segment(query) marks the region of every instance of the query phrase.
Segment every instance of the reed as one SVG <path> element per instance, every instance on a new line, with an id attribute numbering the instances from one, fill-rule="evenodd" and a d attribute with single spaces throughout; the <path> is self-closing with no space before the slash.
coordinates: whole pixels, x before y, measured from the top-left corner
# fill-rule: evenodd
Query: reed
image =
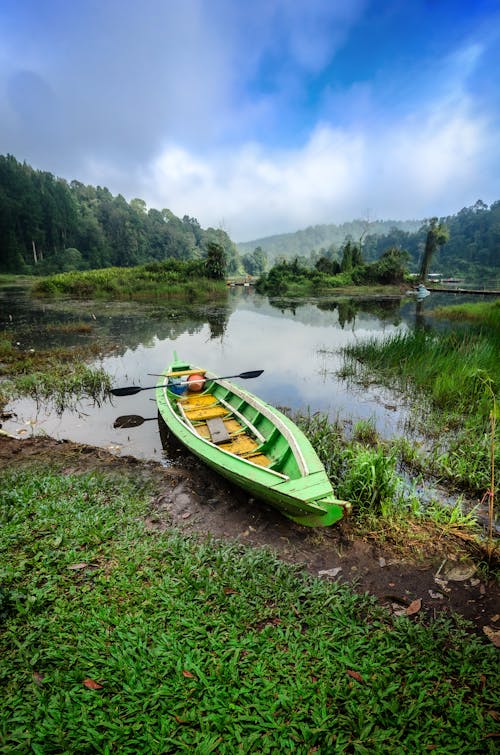
<path id="1" fill-rule="evenodd" d="M 420 330 L 409 333 L 399 333 L 380 342 L 374 339 L 346 347 L 343 351 L 345 362 L 342 373 L 362 381 L 375 380 L 394 386 L 395 379 L 398 388 L 407 393 L 417 394 L 419 405 L 414 411 L 414 421 L 425 434 L 434 437 L 433 470 L 477 491 L 487 488 L 491 463 L 489 433 L 491 397 L 498 397 L 500 386 L 500 368 L 496 328 L 483 328 L 478 330 L 456 331 L 448 333 L 430 333 Z M 498 450 L 494 455 L 498 464 Z"/>
<path id="2" fill-rule="evenodd" d="M 99 405 L 108 394 L 111 384 L 111 380 L 108 374 L 101 368 L 92 368 L 76 363 L 71 365 L 65 364 L 54 365 L 51 370 L 42 372 L 35 371 L 20 375 L 12 379 L 10 396 L 28 396 L 38 403 L 44 402 L 53 405 L 58 413 L 62 413 L 66 408 L 76 406 L 82 398 L 89 397 Z"/>

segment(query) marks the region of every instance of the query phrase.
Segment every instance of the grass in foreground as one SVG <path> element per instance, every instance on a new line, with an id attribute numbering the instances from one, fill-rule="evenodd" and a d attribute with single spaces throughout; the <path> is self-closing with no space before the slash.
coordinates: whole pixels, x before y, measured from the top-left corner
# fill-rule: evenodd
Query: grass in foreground
<path id="1" fill-rule="evenodd" d="M 174 533 L 149 533 L 141 523 L 147 509 L 147 494 L 124 480 L 94 475 L 75 476 L 34 470 L 1 475 L 0 665 L 0 740 L 3 751 L 133 753 L 208 752 L 427 752 L 494 752 L 499 682 L 494 648 L 465 633 L 460 624 L 440 620 L 428 628 L 414 618 L 391 618 L 367 596 L 356 595 L 344 586 L 308 577 L 264 551 L 196 541 Z"/>

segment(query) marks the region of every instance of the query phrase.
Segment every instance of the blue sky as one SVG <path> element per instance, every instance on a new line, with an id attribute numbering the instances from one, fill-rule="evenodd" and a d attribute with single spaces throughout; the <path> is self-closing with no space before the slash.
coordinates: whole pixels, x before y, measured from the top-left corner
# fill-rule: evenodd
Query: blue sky
<path id="1" fill-rule="evenodd" d="M 490 204 L 500 198 L 500 0 L 144 0 L 140 3 L 127 0 L 3 0 L 0 6 L 0 152 L 65 178 L 103 186 L 130 199 L 138 196 L 154 207 L 197 218 L 203 227 L 223 227 L 236 242 L 322 223 L 338 223 L 353 219 L 417 219 L 454 213 L 480 199 Z"/>

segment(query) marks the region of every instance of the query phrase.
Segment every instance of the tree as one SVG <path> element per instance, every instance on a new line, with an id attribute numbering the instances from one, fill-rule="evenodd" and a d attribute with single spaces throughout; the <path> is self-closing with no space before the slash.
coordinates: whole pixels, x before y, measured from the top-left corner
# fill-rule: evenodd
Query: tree
<path id="1" fill-rule="evenodd" d="M 207 277 L 218 280 L 224 279 L 226 271 L 226 255 L 223 247 L 219 244 L 215 242 L 209 242 L 207 245 L 207 252 L 205 262 L 205 268 Z"/>
<path id="2" fill-rule="evenodd" d="M 363 263 L 361 251 L 358 245 L 349 240 L 344 244 L 341 266 L 341 272 L 351 272 L 354 268 L 362 265 Z"/>
<path id="3" fill-rule="evenodd" d="M 449 232 L 446 226 L 442 223 L 438 222 L 438 218 L 434 217 L 429 222 L 426 239 L 420 274 L 420 278 L 425 284 L 432 257 L 436 250 L 447 242 L 449 238 Z"/>

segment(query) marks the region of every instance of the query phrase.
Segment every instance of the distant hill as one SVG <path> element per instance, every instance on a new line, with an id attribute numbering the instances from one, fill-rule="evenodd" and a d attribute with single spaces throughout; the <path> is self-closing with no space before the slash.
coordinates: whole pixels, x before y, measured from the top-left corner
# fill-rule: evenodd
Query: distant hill
<path id="1" fill-rule="evenodd" d="M 261 247 L 271 260 L 281 256 L 288 258 L 292 258 L 296 256 L 308 256 L 314 251 L 326 250 L 333 245 L 337 248 L 341 247 L 349 236 L 356 242 L 366 235 L 375 236 L 387 236 L 394 229 L 409 233 L 414 233 L 422 226 L 423 220 L 414 220 L 400 221 L 392 220 L 368 222 L 363 220 L 354 220 L 340 225 L 330 224 L 316 225 L 291 233 L 275 235 L 237 244 L 238 251 L 242 254 L 252 253 L 256 247 Z"/>

